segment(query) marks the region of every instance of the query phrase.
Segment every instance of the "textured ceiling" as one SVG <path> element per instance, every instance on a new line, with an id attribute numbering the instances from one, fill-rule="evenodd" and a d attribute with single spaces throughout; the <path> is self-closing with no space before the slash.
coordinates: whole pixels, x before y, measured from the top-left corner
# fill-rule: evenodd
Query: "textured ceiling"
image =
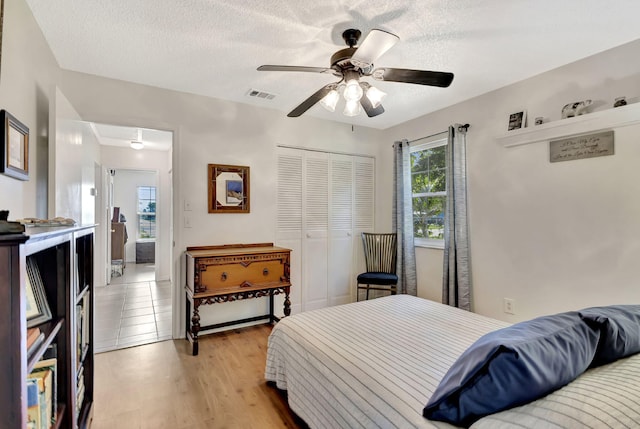
<path id="1" fill-rule="evenodd" d="M 260 64 L 272 64 L 328 67 L 330 55 L 345 46 L 340 34 L 347 28 L 359 28 L 365 36 L 373 27 L 396 33 L 401 40 L 377 61 L 376 67 L 394 67 L 454 72 L 455 78 L 450 88 L 435 88 L 412 84 L 374 81 L 375 85 L 389 94 L 384 101 L 385 113 L 370 119 L 363 113 L 353 118 L 343 116 L 341 112 L 328 113 L 319 105 L 313 106 L 305 115 L 382 129 L 389 127 L 621 44 L 640 38 L 640 2 L 636 0 L 482 0 L 366 0 L 246 0 L 242 1 L 188 0 L 27 0 L 60 66 L 66 69 L 280 110 L 283 116 L 321 87 L 336 80 L 331 74 L 255 71 Z M 276 94 L 272 100 L 246 96 L 251 88 Z"/>

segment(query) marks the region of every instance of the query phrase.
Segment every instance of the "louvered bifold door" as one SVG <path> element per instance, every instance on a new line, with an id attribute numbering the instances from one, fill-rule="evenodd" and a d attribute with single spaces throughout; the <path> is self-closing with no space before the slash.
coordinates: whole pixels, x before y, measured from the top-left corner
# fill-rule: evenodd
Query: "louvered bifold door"
<path id="1" fill-rule="evenodd" d="M 277 224 L 276 245 L 292 250 L 290 261 L 290 278 L 292 285 L 290 297 L 292 314 L 302 312 L 301 297 L 302 271 L 302 221 L 303 199 L 303 151 L 279 147 L 278 151 L 277 186 Z M 283 295 L 277 295 L 277 304 L 274 308 L 278 311 L 283 308 L 279 301 Z"/>
<path id="2" fill-rule="evenodd" d="M 353 264 L 354 257 L 353 249 L 354 191 L 354 165 L 353 156 L 346 155 L 330 154 L 330 196 L 329 251 L 328 258 L 329 262 L 328 283 L 329 305 L 345 304 L 352 301 L 352 284 L 354 279 Z"/>
<path id="3" fill-rule="evenodd" d="M 355 259 L 354 266 L 354 270 L 356 274 L 366 271 L 366 267 L 361 239 L 361 232 L 374 232 L 375 226 L 375 161 L 373 158 L 361 157 L 354 157 L 354 195 L 353 199 L 354 203 L 354 220 L 353 241 Z"/>
<path id="4" fill-rule="evenodd" d="M 371 232 L 374 228 L 375 186 L 375 163 L 373 157 L 346 155 L 278 147 L 277 244 L 291 249 L 292 313 L 355 301 L 355 276 L 365 268 L 360 233 L 364 231 Z"/>
<path id="5" fill-rule="evenodd" d="M 303 173 L 304 186 L 303 193 L 303 281 L 302 294 L 303 310 L 311 310 L 326 307 L 328 303 L 328 235 L 329 213 L 329 154 L 309 151 L 305 153 Z"/>

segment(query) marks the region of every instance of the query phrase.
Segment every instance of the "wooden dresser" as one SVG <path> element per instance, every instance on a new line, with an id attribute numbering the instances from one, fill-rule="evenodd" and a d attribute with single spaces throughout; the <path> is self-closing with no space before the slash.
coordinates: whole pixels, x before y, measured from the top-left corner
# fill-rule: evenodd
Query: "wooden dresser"
<path id="1" fill-rule="evenodd" d="M 284 316 L 290 315 L 290 249 L 277 247 L 270 243 L 259 243 L 257 244 L 237 244 L 217 246 L 188 247 L 186 253 L 186 324 L 187 328 L 186 337 L 192 344 L 192 352 L 194 356 L 198 354 L 198 336 L 201 331 L 266 319 L 271 323 L 280 321 L 274 314 L 274 295 L 285 293 Z M 270 298 L 269 314 L 204 326 L 200 325 L 199 306 L 267 296 Z"/>

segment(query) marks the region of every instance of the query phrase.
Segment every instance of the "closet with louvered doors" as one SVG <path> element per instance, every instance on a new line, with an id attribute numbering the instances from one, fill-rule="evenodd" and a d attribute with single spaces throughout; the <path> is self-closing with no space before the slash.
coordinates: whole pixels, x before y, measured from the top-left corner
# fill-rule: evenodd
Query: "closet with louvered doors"
<path id="1" fill-rule="evenodd" d="M 354 275 L 364 264 L 359 236 L 362 231 L 372 231 L 374 227 L 375 187 L 375 161 L 372 157 L 287 148 L 279 148 L 277 198 L 278 205 L 277 226 L 277 245 L 292 248 L 291 281 L 301 286 L 292 291 L 292 313 L 355 301 Z"/>

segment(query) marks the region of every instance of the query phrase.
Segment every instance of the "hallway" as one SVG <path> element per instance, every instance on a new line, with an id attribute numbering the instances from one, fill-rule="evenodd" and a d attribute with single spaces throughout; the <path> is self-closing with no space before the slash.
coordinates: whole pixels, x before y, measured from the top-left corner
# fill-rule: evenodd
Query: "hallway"
<path id="1" fill-rule="evenodd" d="M 98 353 L 171 339 L 171 283 L 167 281 L 155 282 L 155 266 L 151 264 L 142 264 L 128 263 L 121 277 L 113 277 L 110 285 L 95 288 L 94 341 L 94 352 Z"/>

